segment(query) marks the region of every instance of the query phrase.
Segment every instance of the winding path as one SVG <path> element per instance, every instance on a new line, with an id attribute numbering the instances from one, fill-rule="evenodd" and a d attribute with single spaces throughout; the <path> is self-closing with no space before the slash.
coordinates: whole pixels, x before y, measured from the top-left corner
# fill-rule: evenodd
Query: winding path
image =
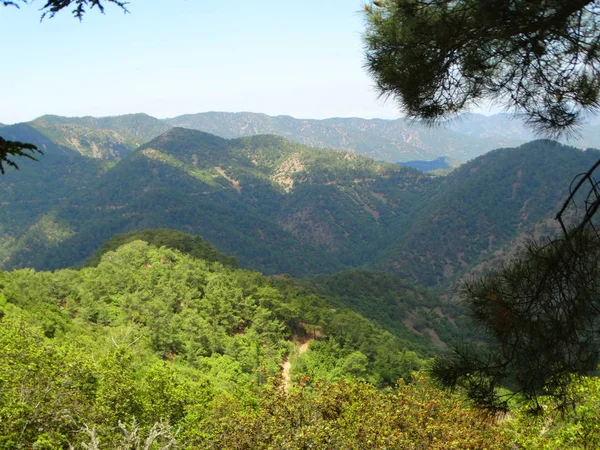
<path id="1" fill-rule="evenodd" d="M 290 387 L 291 383 L 290 373 L 292 365 L 290 361 L 290 354 L 282 362 L 280 365 L 282 368 L 283 388 L 285 392 L 288 392 Z M 312 339 L 308 339 L 300 345 L 296 347 L 298 355 L 299 356 L 306 352 L 308 348 L 309 344 Z"/>

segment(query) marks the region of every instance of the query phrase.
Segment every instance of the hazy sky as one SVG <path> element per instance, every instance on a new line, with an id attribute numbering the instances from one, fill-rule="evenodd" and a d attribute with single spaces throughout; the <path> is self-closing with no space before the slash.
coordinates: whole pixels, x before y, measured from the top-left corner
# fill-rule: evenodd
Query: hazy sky
<path id="1" fill-rule="evenodd" d="M 36 0 L 20 9 L 0 6 L 0 33 L 2 45 L 2 61 L 0 65 L 0 122 L 11 123 L 30 120 L 43 114 L 74 115 L 110 115 L 144 112 L 160 118 L 206 111 L 247 111 L 290 115 L 303 118 L 346 116 L 394 118 L 400 116 L 392 102 L 379 100 L 363 67 L 361 33 L 363 29 L 362 0 L 130 0 L 130 14 L 124 14 L 116 7 L 108 5 L 104 16 L 92 10 L 80 24 L 67 10 L 40 23 L 40 8 L 44 0 Z"/>

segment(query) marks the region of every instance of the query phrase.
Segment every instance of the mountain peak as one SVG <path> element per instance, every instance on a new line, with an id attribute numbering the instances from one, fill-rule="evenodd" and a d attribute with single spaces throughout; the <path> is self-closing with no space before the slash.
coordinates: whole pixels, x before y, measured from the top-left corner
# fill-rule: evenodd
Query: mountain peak
<path id="1" fill-rule="evenodd" d="M 203 131 L 180 127 L 173 127 L 145 144 L 142 148 L 144 148 L 176 142 L 182 144 L 189 142 L 190 145 L 197 146 L 203 143 L 219 143 L 221 144 L 227 142 L 227 139 Z"/>

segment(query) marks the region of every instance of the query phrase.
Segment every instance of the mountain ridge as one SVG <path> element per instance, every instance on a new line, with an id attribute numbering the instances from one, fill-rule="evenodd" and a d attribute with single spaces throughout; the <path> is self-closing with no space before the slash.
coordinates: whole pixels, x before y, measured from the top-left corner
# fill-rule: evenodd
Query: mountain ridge
<path id="1" fill-rule="evenodd" d="M 454 120 L 432 127 L 408 119 L 370 119 L 356 118 L 298 119 L 288 115 L 270 116 L 265 114 L 246 112 L 234 113 L 213 111 L 160 119 L 141 113 L 102 117 L 65 117 L 53 115 L 42 116 L 28 123 L 57 142 L 90 157 L 117 161 L 148 141 L 158 136 L 174 126 L 181 126 L 211 133 L 228 139 L 261 134 L 275 134 L 305 145 L 348 150 L 376 159 L 391 162 L 418 160 L 431 160 L 445 156 L 464 162 L 495 148 L 516 146 L 536 138 L 522 124 L 506 113 L 487 116 L 476 114 L 465 114 Z M 594 135 L 597 124 L 591 122 L 587 127 L 593 131 L 581 133 L 586 137 L 579 146 L 596 142 L 600 145 L 600 141 L 588 138 Z"/>
<path id="2" fill-rule="evenodd" d="M 581 171 L 596 155 L 549 141 L 536 141 L 520 147 L 491 152 L 463 165 L 447 177 L 432 177 L 413 169 L 373 160 L 347 151 L 310 148 L 274 135 L 260 135 L 229 140 L 197 130 L 173 128 L 123 157 L 120 161 L 103 166 L 80 187 L 30 216 L 24 205 L 5 206 L 5 217 L 23 217 L 22 225 L 0 243 L 5 268 L 27 266 L 51 269 L 84 262 L 103 242 L 115 234 L 143 228 L 169 228 L 200 235 L 221 250 L 238 258 L 242 267 L 256 268 L 268 274 L 287 272 L 300 277 L 359 267 L 382 269 L 429 286 L 445 286 L 518 235 L 532 229 L 538 221 L 551 216 L 565 193 L 554 187 L 555 182 L 567 188 L 572 176 Z M 82 160 L 95 161 L 65 148 Z M 494 210 L 488 205 L 503 205 Z"/>

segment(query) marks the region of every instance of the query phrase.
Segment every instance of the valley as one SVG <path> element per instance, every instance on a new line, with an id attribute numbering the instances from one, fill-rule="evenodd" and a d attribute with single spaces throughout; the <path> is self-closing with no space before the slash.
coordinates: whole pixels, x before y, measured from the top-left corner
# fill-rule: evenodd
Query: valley
<path id="1" fill-rule="evenodd" d="M 600 0 L 412 0 L 229 2 L 102 0 L 4 0 L 0 2 L 0 32 L 3 36 L 0 124 L 0 450 L 582 450 L 600 448 Z"/>
<path id="2" fill-rule="evenodd" d="M 254 268 L 266 274 L 286 273 L 302 277 L 354 268 L 366 268 L 389 271 L 414 282 L 433 287 L 448 287 L 465 273 L 555 213 L 573 177 L 587 168 L 597 157 L 598 151 L 583 151 L 541 139 L 519 147 L 493 151 L 463 164 L 445 177 L 434 176 L 394 164 L 379 162 L 351 152 L 310 147 L 271 135 L 226 139 L 192 129 L 172 128 L 141 146 L 132 141 L 162 131 L 161 122 L 146 116 L 125 116 L 118 118 L 73 120 L 67 129 L 63 119 L 55 134 L 56 143 L 38 131 L 47 119 L 2 128 L 2 136 L 37 143 L 44 150 L 43 163 L 24 161 L 22 170 L 9 173 L 1 180 L 11 193 L 0 206 L 3 232 L 0 244 L 0 260 L 4 268 L 29 267 L 50 270 L 81 264 L 106 240 L 116 234 L 146 228 L 170 228 L 201 236 L 223 251 L 237 258 L 242 267 Z M 105 158 L 74 147 L 63 133 L 94 125 L 96 135 L 88 134 L 88 148 L 113 148 Z M 128 135 L 104 146 L 94 136 L 108 139 L 112 132 Z M 116 151 L 116 142 L 128 149 L 124 154 Z"/>
<path id="3" fill-rule="evenodd" d="M 96 423 L 97 429 L 76 439 L 82 444 L 99 437 L 115 446 L 122 442 L 110 424 L 161 428 L 168 437 L 175 426 L 184 431 L 177 438 L 189 446 L 234 448 L 229 436 L 247 440 L 247 448 L 256 448 L 258 438 L 279 446 L 289 431 L 283 418 L 291 414 L 316 433 L 311 442 L 343 446 L 359 438 L 347 404 L 370 405 L 365 411 L 379 427 L 399 410 L 385 408 L 398 400 L 418 411 L 421 394 L 438 403 L 446 418 L 470 424 L 482 412 L 458 407 L 461 396 L 438 390 L 421 371 L 455 342 L 485 342 L 485 334 L 474 326 L 457 297 L 462 281 L 503 264 L 532 232 L 538 237 L 556 234 L 552 219 L 568 192 L 570 181 L 600 157 L 599 150 L 582 150 L 548 140 L 536 140 L 512 147 L 494 149 L 460 164 L 444 156 L 433 163 L 409 162 L 430 173 L 396 163 L 404 143 L 386 158 L 368 158 L 369 150 L 350 139 L 323 130 L 324 124 L 348 131 L 345 120 L 310 121 L 300 139 L 294 120 L 284 118 L 290 131 L 283 137 L 258 131 L 280 131 L 266 115 L 203 115 L 163 121 L 139 114 L 109 118 L 64 118 L 47 115 L 30 123 L 2 126 L 0 136 L 36 144 L 44 153 L 37 162 L 26 160 L 0 178 L 4 195 L 0 207 L 0 340 L 2 372 L 26 381 L 30 394 L 25 404 L 44 406 L 21 415 L 4 428 L 0 447 L 40 441 L 40 432 L 58 446 L 70 441 L 73 428 Z M 508 430 L 484 421 L 470 438 L 505 448 Z M 385 434 L 400 448 L 428 427 L 417 421 Z M 235 135 L 233 122 L 241 117 L 265 123 L 244 128 L 250 136 Z M 387 134 L 367 120 L 352 124 L 353 132 Z M 67 408 L 79 417 L 76 426 L 60 420 L 52 412 Z M 447 439 L 421 437 L 429 448 L 447 448 Z M 45 382 L 57 396 L 47 401 L 36 396 Z M 345 150 L 318 147 L 346 139 L 354 148 Z M 465 435 L 453 428 L 444 433 L 462 444 Z M 368 442 L 378 435 L 377 427 L 360 432 Z M 418 157 L 440 156 L 419 150 L 409 154 Z M 510 430 L 522 432 L 522 422 L 511 422 Z M 174 125 L 207 128 L 226 136 Z M 470 134 L 484 136 L 487 128 L 482 125 Z M 485 151 L 476 145 L 463 156 Z M 252 435 L 231 426 L 241 422 Z M 451 154 L 442 138 L 439 151 Z M 338 141 L 314 137 L 323 132 Z M 518 142 L 516 130 L 506 142 Z M 364 143 L 380 146 L 363 134 Z M 261 420 L 278 427 L 268 431 Z M 298 439 L 295 430 L 286 439 Z"/>

